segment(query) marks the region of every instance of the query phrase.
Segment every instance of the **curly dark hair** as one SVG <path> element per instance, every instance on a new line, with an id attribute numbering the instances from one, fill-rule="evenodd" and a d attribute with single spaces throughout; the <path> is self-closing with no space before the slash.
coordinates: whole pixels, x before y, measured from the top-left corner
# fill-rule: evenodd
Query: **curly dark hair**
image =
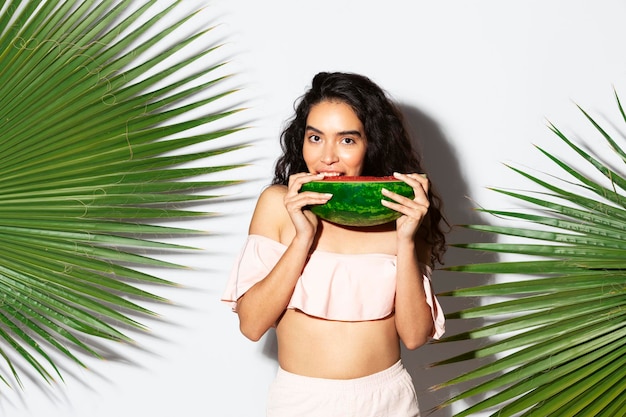
<path id="1" fill-rule="evenodd" d="M 394 172 L 413 173 L 425 173 L 421 163 L 421 159 L 413 147 L 400 110 L 381 88 L 367 77 L 355 73 L 333 72 L 321 72 L 313 77 L 311 88 L 296 101 L 295 112 L 280 136 L 282 155 L 277 161 L 272 184 L 280 184 L 287 185 L 290 175 L 301 172 L 309 172 L 303 157 L 303 145 L 307 118 L 312 106 L 324 101 L 339 101 L 350 105 L 363 125 L 367 142 L 366 153 L 362 175 L 367 176 L 389 176 Z M 442 224 L 449 226 L 442 212 L 442 200 L 432 187 L 429 194 L 430 205 L 429 212 L 419 232 L 432 247 L 431 264 L 443 263 L 442 259 L 447 247 Z"/>

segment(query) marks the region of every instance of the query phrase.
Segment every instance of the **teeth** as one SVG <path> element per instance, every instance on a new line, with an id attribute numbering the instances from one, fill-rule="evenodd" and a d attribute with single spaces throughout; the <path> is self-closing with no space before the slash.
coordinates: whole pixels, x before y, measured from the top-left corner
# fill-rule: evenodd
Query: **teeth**
<path id="1" fill-rule="evenodd" d="M 336 172 L 319 172 L 325 176 L 341 176 L 341 174 Z"/>

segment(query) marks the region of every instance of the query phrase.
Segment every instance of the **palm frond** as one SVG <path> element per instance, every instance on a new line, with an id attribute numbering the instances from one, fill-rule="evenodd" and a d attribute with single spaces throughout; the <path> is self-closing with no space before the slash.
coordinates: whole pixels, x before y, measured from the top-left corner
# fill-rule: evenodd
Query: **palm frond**
<path id="1" fill-rule="evenodd" d="M 188 246 L 158 240 L 200 234 L 199 229 L 168 226 L 167 221 L 193 219 L 211 214 L 189 210 L 190 203 L 214 199 L 216 191 L 238 182 L 206 179 L 211 174 L 234 169 L 242 164 L 205 166 L 206 159 L 238 150 L 245 145 L 234 143 L 224 145 L 224 138 L 244 128 L 225 122 L 241 109 L 223 105 L 217 110 L 205 110 L 236 91 L 224 82 L 229 78 L 220 71 L 224 63 L 210 61 L 219 45 L 209 44 L 180 56 L 199 40 L 207 41 L 211 28 L 199 30 L 182 40 L 173 35 L 193 16 L 189 13 L 176 21 L 170 17 L 181 1 L 174 1 L 162 10 L 155 9 L 155 1 L 15 1 L 0 4 L 0 181 L 0 353 L 10 371 L 0 377 L 7 385 L 22 384 L 13 357 L 18 356 L 48 382 L 62 376 L 49 352 L 56 352 L 82 366 L 77 353 L 99 356 L 97 345 L 88 336 L 130 342 L 127 329 L 145 330 L 139 318 L 154 315 L 143 303 L 168 301 L 141 287 L 147 284 L 171 286 L 176 284 L 141 271 L 140 267 L 184 268 L 158 258 L 160 251 L 196 250 Z M 207 133 L 209 124 L 220 121 L 220 126 Z"/>
<path id="2" fill-rule="evenodd" d="M 475 224 L 464 227 L 508 238 L 508 243 L 487 243 L 475 242 L 457 245 L 462 248 L 525 257 L 521 260 L 458 265 L 445 269 L 467 273 L 496 274 L 515 274 L 515 280 L 450 291 L 440 295 L 454 297 L 481 297 L 482 305 L 447 314 L 448 319 L 483 318 L 489 322 L 481 327 L 444 338 L 438 343 L 450 343 L 472 339 L 484 340 L 480 347 L 438 362 L 433 366 L 452 366 L 456 363 L 478 358 L 490 358 L 489 362 L 434 387 L 435 390 L 463 383 L 475 384 L 439 405 L 439 409 L 477 397 L 473 404 L 455 415 L 466 416 L 491 410 L 494 416 L 617 416 L 626 402 L 626 234 L 626 172 L 609 168 L 609 163 L 590 155 L 553 125 L 549 128 L 579 159 L 581 167 L 576 167 L 544 149 L 537 149 L 563 172 L 565 186 L 557 186 L 554 179 L 545 179 L 521 169 L 509 167 L 545 191 L 516 192 L 502 189 L 493 190 L 516 200 L 531 210 L 480 210 L 501 219 L 515 222 L 514 226 Z M 582 113 L 622 162 L 626 162 L 626 154 L 615 139 L 579 106 Z M 625 122 L 626 118 L 616 93 L 619 110 Z"/>

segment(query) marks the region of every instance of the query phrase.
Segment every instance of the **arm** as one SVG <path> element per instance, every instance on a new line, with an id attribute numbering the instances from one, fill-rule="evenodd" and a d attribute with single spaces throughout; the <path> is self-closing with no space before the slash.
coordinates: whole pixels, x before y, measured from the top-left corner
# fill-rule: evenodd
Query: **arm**
<path id="1" fill-rule="evenodd" d="M 426 301 L 426 296 L 422 279 L 423 271 L 420 270 L 419 259 L 428 262 L 430 248 L 422 241 L 417 238 L 417 232 L 428 210 L 429 205 L 428 194 L 428 179 L 417 174 L 395 174 L 398 178 L 403 180 L 413 187 L 416 196 L 413 200 L 391 193 L 384 191 L 385 195 L 391 198 L 396 202 L 388 202 L 383 199 L 383 204 L 404 214 L 397 221 L 397 276 L 395 308 L 395 318 L 398 335 L 408 349 L 414 349 L 426 343 L 433 332 L 434 325 L 430 308 Z"/>
<path id="2" fill-rule="evenodd" d="M 238 301 L 237 311 L 240 322 L 240 330 L 245 336 L 254 341 L 259 340 L 266 331 L 276 323 L 286 308 L 305 264 L 317 230 L 317 217 L 303 208 L 308 205 L 325 203 L 330 197 L 319 193 L 297 193 L 303 183 L 320 177 L 304 174 L 296 174 L 290 178 L 289 187 L 273 186 L 267 189 L 261 194 L 253 215 L 248 233 L 263 235 L 279 242 L 285 228 L 295 228 L 295 235 L 288 245 L 285 252 L 267 276 L 249 289 Z"/>
<path id="3" fill-rule="evenodd" d="M 433 333 L 434 325 L 430 306 L 427 304 L 423 281 L 423 273 L 420 269 L 416 247 L 414 240 L 403 245 L 399 243 L 397 257 L 397 276 L 395 310 L 396 327 L 399 335 L 405 346 L 409 349 L 415 349 L 425 344 Z"/>

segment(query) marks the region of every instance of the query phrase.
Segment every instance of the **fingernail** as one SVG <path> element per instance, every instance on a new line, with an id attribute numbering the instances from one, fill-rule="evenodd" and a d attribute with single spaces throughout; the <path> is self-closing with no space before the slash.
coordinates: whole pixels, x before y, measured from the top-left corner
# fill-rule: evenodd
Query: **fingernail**
<path id="1" fill-rule="evenodd" d="M 423 173 L 418 175 L 422 176 L 423 178 L 427 178 L 427 174 Z"/>

